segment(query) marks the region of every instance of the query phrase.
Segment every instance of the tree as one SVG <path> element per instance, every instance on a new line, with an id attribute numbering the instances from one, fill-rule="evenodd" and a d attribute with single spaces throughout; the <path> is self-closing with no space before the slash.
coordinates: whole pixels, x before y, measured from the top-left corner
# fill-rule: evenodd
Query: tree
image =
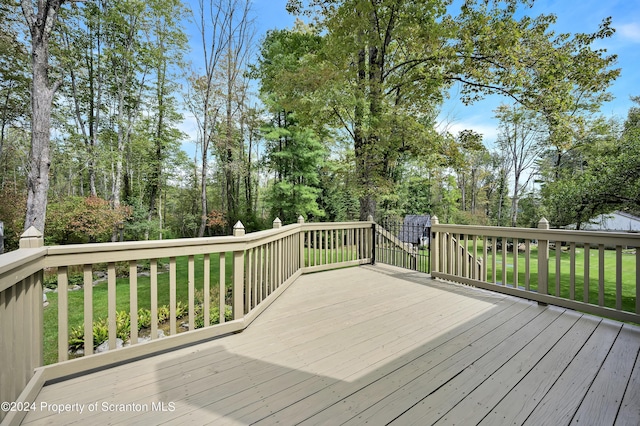
<path id="1" fill-rule="evenodd" d="M 448 13 L 446 1 L 426 0 L 311 0 L 305 10 L 316 18 L 317 26 L 325 35 L 322 53 L 317 55 L 313 73 L 304 74 L 315 101 L 308 113 L 319 119 L 330 120 L 351 137 L 356 158 L 356 171 L 361 190 L 360 217 L 375 214 L 379 193 L 389 188 L 389 171 L 402 153 L 429 142 L 413 136 L 421 125 L 420 117 L 431 113 L 453 83 L 462 84 L 462 101 L 470 103 L 487 94 L 503 94 L 531 109 L 542 111 L 556 130 L 567 115 L 596 104 L 618 72 L 608 69 L 616 58 L 590 48 L 594 42 L 612 34 L 608 19 L 604 21 L 599 31 L 593 34 L 558 35 L 549 30 L 556 17 L 543 14 L 537 18 L 523 17 L 518 7 L 530 5 L 530 1 L 465 1 L 456 17 Z M 303 10 L 302 1 L 289 0 L 288 10 L 299 13 Z"/>
<path id="2" fill-rule="evenodd" d="M 246 0 L 216 0 L 208 4 L 202 0 L 198 0 L 198 10 L 194 15 L 194 21 L 198 29 L 201 40 L 204 66 L 204 73 L 194 72 L 190 79 L 189 106 L 198 123 L 199 135 L 199 142 L 201 146 L 200 171 L 201 216 L 198 235 L 203 237 L 206 227 L 208 210 L 207 191 L 208 169 L 208 156 L 210 150 L 215 150 L 221 160 L 225 185 L 224 192 L 228 211 L 236 215 L 239 187 L 239 179 L 234 169 L 234 162 L 238 156 L 238 130 L 241 126 L 234 126 L 233 119 L 239 105 L 245 100 L 241 92 L 237 98 L 236 90 L 241 86 L 242 68 L 249 51 L 247 46 L 251 37 L 250 2 Z M 246 87 L 242 87 L 242 91 L 246 91 Z"/>
<path id="3" fill-rule="evenodd" d="M 542 150 L 542 129 L 535 114 L 522 108 L 501 105 L 495 112 L 497 117 L 500 121 L 500 133 L 497 140 L 497 144 L 504 154 L 510 164 L 509 168 L 512 174 L 513 184 L 511 215 L 511 227 L 517 227 L 519 206 L 519 199 L 533 178 L 534 174 L 529 172 L 534 165 Z"/>
<path id="4" fill-rule="evenodd" d="M 593 123 L 590 136 L 566 155 L 565 166 L 568 170 L 561 170 L 558 179 L 549 179 L 542 187 L 543 202 L 552 220 L 552 226 L 576 225 L 578 227 L 599 215 L 617 210 L 624 210 L 634 213 L 640 212 L 640 108 L 635 106 L 630 109 L 621 134 L 616 135 L 613 123 L 606 125 L 600 122 Z M 634 102 L 640 104 L 640 97 L 633 97 Z"/>
<path id="5" fill-rule="evenodd" d="M 32 226 L 44 233 L 49 182 L 49 172 L 51 164 L 50 155 L 50 133 L 52 104 L 54 96 L 61 82 L 57 80 L 52 83 L 49 77 L 49 46 L 50 38 L 55 27 L 58 14 L 64 0 L 39 0 L 34 9 L 34 2 L 30 0 L 22 0 L 21 4 L 23 13 L 31 36 L 31 54 L 32 76 L 31 105 L 32 110 L 31 125 L 31 145 L 27 183 L 27 204 L 25 224 L 25 230 Z"/>
<path id="6" fill-rule="evenodd" d="M 270 207 L 272 216 L 276 216 L 286 223 L 293 223 L 301 215 L 307 218 L 318 218 L 324 216 L 324 212 L 319 208 L 317 200 L 321 192 L 319 186 L 319 172 L 325 152 L 324 148 L 315 134 L 311 130 L 297 127 L 293 116 L 285 113 L 277 113 L 271 126 L 265 129 L 265 137 L 267 144 L 268 165 L 275 175 L 274 182 L 267 195 L 267 203 Z"/>
<path id="7" fill-rule="evenodd" d="M 29 76 L 29 57 L 27 49 L 19 39 L 19 29 L 17 25 L 18 17 L 14 16 L 13 10 L 3 4 L 0 8 L 0 19 L 3 23 L 0 33 L 0 163 L 2 160 L 3 152 L 9 131 L 17 124 L 27 118 L 29 102 L 28 96 L 30 83 Z"/>
<path id="8" fill-rule="evenodd" d="M 103 109 L 105 90 L 104 85 L 108 70 L 106 66 L 103 49 L 106 44 L 104 26 L 105 2 L 90 2 L 70 9 L 62 17 L 61 42 L 60 63 L 68 77 L 67 92 L 66 97 L 71 103 L 68 113 L 74 120 L 74 127 L 68 126 L 68 131 L 70 138 L 79 137 L 83 143 L 87 174 L 89 196 L 97 197 L 96 172 L 100 131 L 104 125 L 101 121 Z M 84 189 L 84 183 L 80 188 Z"/>

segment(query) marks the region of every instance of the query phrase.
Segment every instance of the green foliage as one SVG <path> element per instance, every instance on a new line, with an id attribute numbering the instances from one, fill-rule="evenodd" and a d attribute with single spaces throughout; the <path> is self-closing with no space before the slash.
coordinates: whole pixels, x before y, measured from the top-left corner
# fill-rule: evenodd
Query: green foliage
<path id="1" fill-rule="evenodd" d="M 461 83 L 462 102 L 471 103 L 488 94 L 502 94 L 541 114 L 550 130 L 552 143 L 559 144 L 561 135 L 580 126 L 581 115 L 575 111 L 591 111 L 607 98 L 606 89 L 620 72 L 611 68 L 616 58 L 592 47 L 596 42 L 613 34 L 609 19 L 603 21 L 601 28 L 595 34 L 555 34 L 552 28 L 556 18 L 552 15 L 528 16 L 525 9 L 532 4 L 527 1 L 491 2 L 465 1 L 458 15 L 450 14 L 449 1 L 409 1 L 383 0 L 374 2 L 362 0 L 332 2 L 329 8 L 324 0 L 292 1 L 288 2 L 288 9 L 313 16 L 319 34 L 324 34 L 315 51 L 296 57 L 299 72 L 273 91 L 289 91 L 292 102 L 289 107 L 301 120 L 330 126 L 349 136 L 353 144 L 357 182 L 360 192 L 360 217 L 374 212 L 381 199 L 387 204 L 394 204 L 394 169 L 405 152 L 422 153 L 438 146 L 433 134 L 433 113 L 453 83 Z"/>
<path id="2" fill-rule="evenodd" d="M 148 309 L 140 308 L 138 311 L 138 329 L 149 328 L 151 325 L 151 311 Z"/>
<path id="3" fill-rule="evenodd" d="M 571 152 L 564 155 L 562 164 L 547 174 L 547 179 L 542 188 L 543 204 L 552 226 L 563 226 L 574 224 L 580 226 L 598 215 L 620 209 L 637 213 L 640 209 L 640 121 L 640 108 L 636 107 L 630 109 L 622 134 L 615 136 L 615 127 L 611 124 L 603 130 L 599 122 L 594 123 L 592 131 L 593 137 L 588 137 Z"/>
<path id="4" fill-rule="evenodd" d="M 26 201 L 26 195 L 8 185 L 0 189 L 0 219 L 4 224 L 4 239 L 5 251 L 10 251 L 18 248 L 20 236 L 24 230 L 24 224 Z"/>
<path id="5" fill-rule="evenodd" d="M 129 340 L 131 332 L 131 318 L 129 313 L 125 311 L 118 311 L 116 314 L 116 337 L 125 342 Z M 104 342 L 108 340 L 108 320 L 103 318 L 93 322 L 93 343 L 94 349 Z M 84 348 L 84 326 L 72 327 L 69 336 L 69 348 L 72 352 Z M 151 327 L 151 311 L 147 309 L 141 308 L 138 312 L 138 330 Z M 170 308 L 165 305 L 158 307 L 158 323 L 162 324 L 170 319 Z M 181 301 L 176 304 L 176 319 L 183 318 L 187 313 L 187 309 Z"/>
<path id="6" fill-rule="evenodd" d="M 196 314 L 194 322 L 196 328 L 200 328 L 204 327 L 204 311 L 201 304 L 196 309 Z M 213 325 L 219 323 L 220 315 L 220 311 L 218 306 L 214 306 L 210 308 L 210 315 L 209 324 Z M 225 320 L 228 321 L 232 320 L 233 318 L 231 306 L 225 304 Z"/>
<path id="7" fill-rule="evenodd" d="M 84 198 L 80 197 L 67 197 L 49 204 L 48 214 L 45 232 L 46 244 L 61 244 L 83 242 L 99 242 L 108 241 L 119 223 L 123 222 L 130 215 L 130 210 L 126 207 L 114 209 L 109 205 L 108 201 L 95 197 Z"/>

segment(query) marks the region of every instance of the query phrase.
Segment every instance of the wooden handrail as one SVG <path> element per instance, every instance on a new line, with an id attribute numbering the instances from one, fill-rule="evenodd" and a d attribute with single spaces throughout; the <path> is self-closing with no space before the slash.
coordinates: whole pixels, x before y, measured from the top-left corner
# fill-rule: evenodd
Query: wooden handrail
<path id="1" fill-rule="evenodd" d="M 622 251 L 624 247 L 640 247 L 640 234 L 549 229 L 547 219 L 541 219 L 538 229 L 439 224 L 437 218 L 432 218 L 432 232 L 434 236 L 432 277 L 449 280 L 535 300 L 541 303 L 558 305 L 624 321 L 640 323 L 640 251 L 635 251 L 634 281 L 629 285 L 635 290 L 632 295 L 624 296 L 622 282 Z M 482 272 L 476 276 L 466 272 L 458 250 L 453 248 L 460 244 L 454 240 L 454 235 L 464 235 L 467 242 L 462 244 L 466 250 L 472 250 L 474 258 L 482 260 Z M 611 280 L 610 288 L 606 288 L 605 247 L 615 247 L 615 281 Z M 590 284 L 591 254 L 597 251 L 598 283 L 596 288 Z M 562 244 L 568 247 L 568 271 L 564 270 L 562 259 Z M 635 299 L 635 307 L 623 309 L 623 297 Z M 614 303 L 605 303 L 605 293 L 614 293 Z M 563 276 L 569 280 L 568 295 L 564 295 Z M 512 260 L 508 261 L 508 240 L 512 240 Z M 584 268 L 582 272 L 576 266 L 576 259 L 583 258 Z M 585 254 L 578 257 L 576 247 L 583 245 Z M 550 242 L 554 245 L 555 259 L 549 256 Z M 597 291 L 597 301 L 591 300 L 589 294 Z M 501 253 L 496 250 L 498 240 L 502 240 Z M 524 259 L 524 270 L 519 269 L 519 259 Z M 519 250 L 521 240 L 524 247 L 524 253 L 520 255 Z M 537 244 L 537 257 L 532 256 L 533 250 Z M 496 275 L 497 269 L 501 271 L 501 278 Z M 482 241 L 482 251 L 476 247 Z M 523 282 L 518 278 L 521 273 L 524 278 Z M 486 275 L 490 267 L 492 276 Z M 531 265 L 537 261 L 536 269 Z M 473 243 L 473 248 L 467 246 Z"/>

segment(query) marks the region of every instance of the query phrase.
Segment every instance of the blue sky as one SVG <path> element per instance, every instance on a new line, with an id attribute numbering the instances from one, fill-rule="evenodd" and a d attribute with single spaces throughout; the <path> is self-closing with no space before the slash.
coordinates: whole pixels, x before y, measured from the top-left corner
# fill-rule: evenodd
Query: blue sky
<path id="1" fill-rule="evenodd" d="M 557 15 L 556 33 L 596 32 L 603 18 L 612 16 L 612 26 L 617 29 L 614 36 L 599 43 L 596 47 L 607 49 L 608 53 L 619 55 L 616 67 L 621 68 L 621 75 L 610 88 L 611 93 L 615 96 L 615 100 L 602 106 L 601 113 L 608 118 L 614 116 L 624 119 L 632 103 L 629 98 L 640 94 L 640 0 L 537 0 L 527 14 L 533 16 L 552 13 Z M 499 97 L 490 97 L 469 107 L 462 105 L 457 98 L 455 87 L 449 99 L 443 106 L 440 116 L 441 126 L 454 134 L 463 129 L 471 129 L 483 134 L 486 146 L 491 147 L 497 135 L 497 122 L 493 117 L 493 110 L 506 100 Z M 258 41 L 270 29 L 291 28 L 296 18 L 285 11 L 286 0 L 254 0 L 253 9 Z M 187 119 L 182 129 L 191 134 L 194 130 Z M 198 45 L 192 45 L 192 53 L 200 52 Z"/>

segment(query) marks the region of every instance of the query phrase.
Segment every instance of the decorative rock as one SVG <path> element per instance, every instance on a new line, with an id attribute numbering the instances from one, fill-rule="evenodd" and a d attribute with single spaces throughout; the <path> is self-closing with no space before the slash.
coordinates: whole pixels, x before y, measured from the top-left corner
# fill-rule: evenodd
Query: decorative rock
<path id="1" fill-rule="evenodd" d="M 96 353 L 100 353 L 105 352 L 109 350 L 109 344 L 108 340 L 107 340 L 97 347 L 95 351 Z M 118 338 L 116 340 L 116 349 L 122 348 L 123 347 L 123 343 L 122 339 Z"/>

